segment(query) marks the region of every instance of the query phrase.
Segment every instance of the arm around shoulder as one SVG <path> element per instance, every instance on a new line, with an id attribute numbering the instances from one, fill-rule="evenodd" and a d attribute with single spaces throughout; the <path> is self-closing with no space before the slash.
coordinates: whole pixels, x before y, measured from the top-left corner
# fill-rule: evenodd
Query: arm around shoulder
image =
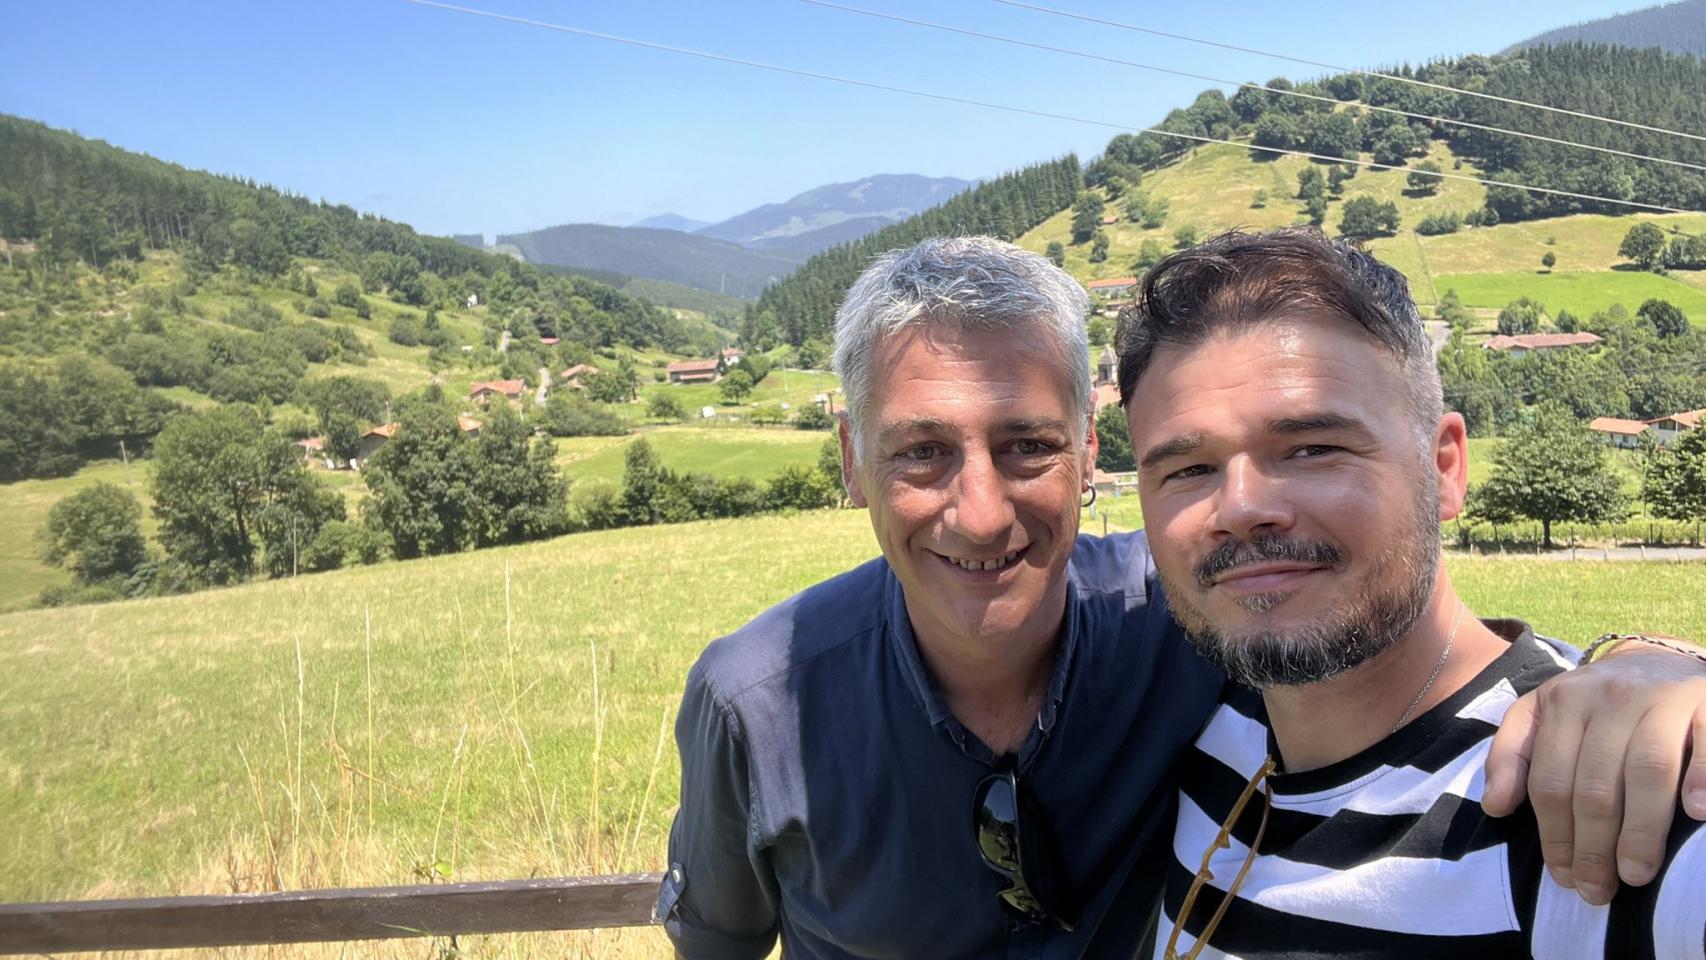
<path id="1" fill-rule="evenodd" d="M 660 892 L 658 912 L 679 956 L 693 960 L 755 960 L 769 955 L 777 937 L 779 916 L 775 880 L 752 855 L 749 841 L 751 804 L 748 752 L 737 720 L 712 688 L 701 663 L 690 674 L 675 728 L 681 760 L 681 801 L 670 835 L 668 865 Z"/>

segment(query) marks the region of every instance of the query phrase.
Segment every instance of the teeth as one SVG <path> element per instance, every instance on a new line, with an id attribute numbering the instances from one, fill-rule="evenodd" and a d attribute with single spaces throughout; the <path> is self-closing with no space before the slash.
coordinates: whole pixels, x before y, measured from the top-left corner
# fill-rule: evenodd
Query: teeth
<path id="1" fill-rule="evenodd" d="M 1015 551 L 996 559 L 985 561 L 949 558 L 951 562 L 966 570 L 975 572 L 999 570 L 1013 562 L 1019 554 Z"/>

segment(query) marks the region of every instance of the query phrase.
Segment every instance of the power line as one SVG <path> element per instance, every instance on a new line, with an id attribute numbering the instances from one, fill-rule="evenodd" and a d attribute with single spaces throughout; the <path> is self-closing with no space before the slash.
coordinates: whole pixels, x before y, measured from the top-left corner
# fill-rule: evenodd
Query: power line
<path id="1" fill-rule="evenodd" d="M 1523 100 L 1449 86 L 1404 76 L 1364 70 L 1160 30 L 1129 23 L 1049 7 L 1021 0 L 990 0 L 999 4 L 1111 27 L 1336 71 L 1392 81 L 1519 106 L 1527 107 L 1626 127 L 1706 142 L 1705 136 Z"/>
<path id="2" fill-rule="evenodd" d="M 402 0 L 402 2 L 633 46 L 899 94 L 1041 118 L 1058 120 L 1128 132 L 1148 133 L 1206 144 L 1218 144 L 1282 155 L 1296 156 L 1332 163 L 1341 163 L 1373 169 L 1400 170 L 1406 167 L 1303 151 L 1254 145 L 1223 139 L 1094 119 L 928 91 L 924 91 L 638 39 L 432 0 Z M 1700 211 L 1589 194 L 1440 171 L 1410 170 L 1412 174 L 1498 186 L 1661 213 L 1694 214 Z"/>
<path id="3" fill-rule="evenodd" d="M 802 3 L 880 19 L 1096 61 L 1213 83 L 1261 91 L 1266 94 L 1288 96 L 1335 106 L 1343 102 L 1333 97 L 1307 93 L 1293 89 L 1273 89 L 1255 83 L 1229 80 L 1150 64 L 957 27 L 823 0 L 800 0 Z M 1505 128 L 1445 117 L 1413 112 L 1391 107 L 1358 102 L 1357 106 L 1370 111 L 1391 114 L 1419 120 L 1452 125 L 1635 159 L 1670 165 L 1706 172 L 1705 165 Z"/>

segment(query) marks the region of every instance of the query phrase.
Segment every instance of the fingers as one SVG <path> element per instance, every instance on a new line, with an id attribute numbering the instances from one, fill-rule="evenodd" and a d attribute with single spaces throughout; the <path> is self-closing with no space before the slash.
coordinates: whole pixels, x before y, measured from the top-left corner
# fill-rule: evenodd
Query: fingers
<path id="1" fill-rule="evenodd" d="M 1624 782 L 1623 824 L 1616 843 L 1617 873 L 1624 883 L 1639 886 L 1648 883 L 1656 874 L 1665 852 L 1665 843 L 1674 814 L 1677 782 L 1684 768 L 1693 707 L 1661 704 L 1648 712 L 1635 728 L 1626 750 L 1623 772 Z"/>
<path id="2" fill-rule="evenodd" d="M 1482 801 L 1483 810 L 1490 816 L 1499 817 L 1507 816 L 1520 807 L 1525 797 L 1537 723 L 1538 695 L 1532 691 L 1518 699 L 1506 713 L 1494 736 L 1485 766 L 1485 782 Z M 1702 785 L 1706 787 L 1706 773 L 1702 773 Z"/>
<path id="3" fill-rule="evenodd" d="M 1694 819 L 1706 821 L 1706 703 L 1697 708 L 1693 717 L 1691 741 L 1692 747 L 1692 759 L 1684 776 L 1682 791 L 1685 810 Z"/>
<path id="4" fill-rule="evenodd" d="M 1607 904 L 1619 885 L 1616 856 L 1622 824 L 1626 791 L 1623 778 L 1635 721 L 1625 721 L 1621 711 L 1597 714 L 1583 733 L 1574 773 L 1573 824 L 1571 860 L 1571 874 L 1576 891 L 1590 904 Z M 1667 801 L 1675 795 L 1669 786 L 1665 791 Z"/>
<path id="5" fill-rule="evenodd" d="M 1540 688 L 1534 715 L 1540 723 L 1533 736 L 1533 750 L 1528 772 L 1528 797 L 1535 813 L 1543 857 L 1554 880 L 1562 886 L 1573 887 L 1574 834 L 1575 816 L 1573 799 L 1577 758 L 1585 724 L 1584 717 L 1553 693 L 1563 678 L 1555 678 Z"/>

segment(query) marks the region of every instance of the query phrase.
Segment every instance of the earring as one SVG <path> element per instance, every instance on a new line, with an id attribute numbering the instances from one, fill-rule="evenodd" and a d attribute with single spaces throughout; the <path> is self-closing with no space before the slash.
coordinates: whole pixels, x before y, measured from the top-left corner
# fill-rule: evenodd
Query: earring
<path id="1" fill-rule="evenodd" d="M 1082 502 L 1082 508 L 1087 509 L 1092 508 L 1097 501 L 1098 495 L 1098 489 L 1093 485 L 1087 485 L 1087 489 L 1089 494 L 1088 500 Z"/>

